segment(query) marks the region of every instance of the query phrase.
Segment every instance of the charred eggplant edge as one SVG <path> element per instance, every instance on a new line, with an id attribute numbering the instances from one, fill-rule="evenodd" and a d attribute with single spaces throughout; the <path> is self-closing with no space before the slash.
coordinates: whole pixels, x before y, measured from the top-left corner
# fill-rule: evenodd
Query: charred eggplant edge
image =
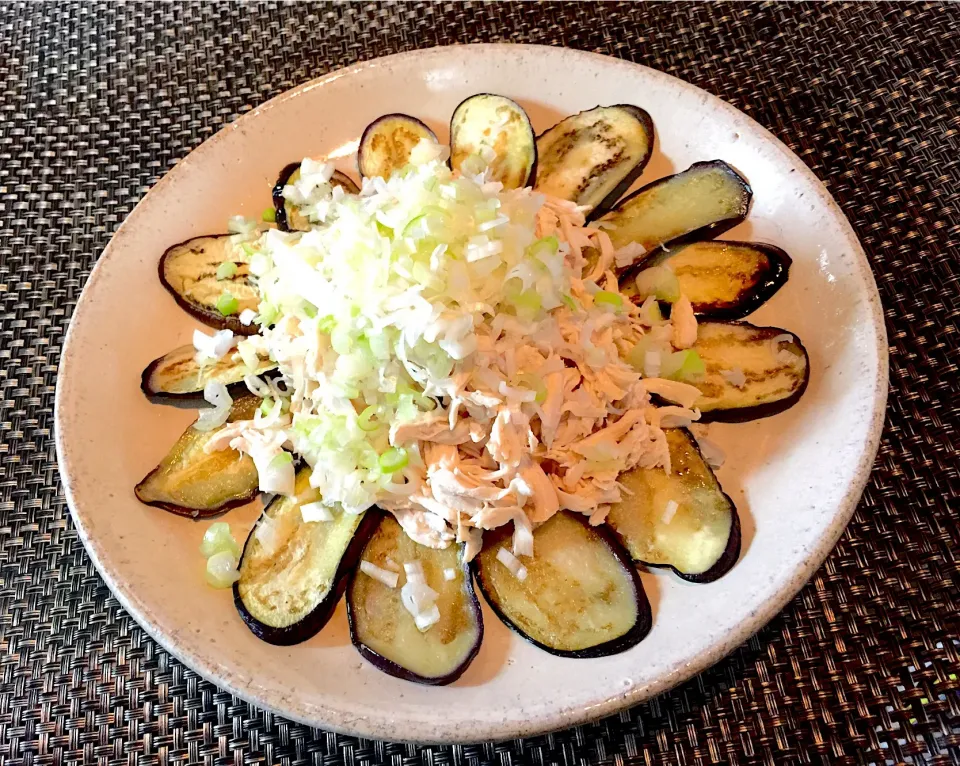
<path id="1" fill-rule="evenodd" d="M 361 135 L 358 146 L 356 163 L 357 167 L 357 171 L 362 178 L 367 177 L 363 172 L 362 167 L 363 152 L 369 133 L 374 129 L 382 122 L 389 119 L 403 119 L 415 123 L 427 132 L 432 137 L 434 141 L 439 143 L 438 139 L 434 131 L 421 120 L 408 114 L 397 112 L 393 112 L 379 117 L 368 124 Z"/>
<path id="2" fill-rule="evenodd" d="M 749 322 L 725 320 L 715 320 L 711 319 L 708 321 L 722 324 L 741 325 L 750 325 L 767 329 L 776 330 L 781 333 L 791 335 L 795 344 L 802 350 L 806 363 L 805 376 L 799 388 L 790 396 L 780 400 L 750 407 L 719 409 L 702 412 L 700 422 L 742 423 L 775 415 L 793 407 L 800 399 L 806 390 L 810 380 L 810 356 L 799 336 L 795 333 L 773 325 L 753 325 Z"/>
<path id="3" fill-rule="evenodd" d="M 148 385 L 149 379 L 166 355 L 164 355 L 152 361 L 142 372 L 140 387 L 142 392 L 151 403 L 160 404 L 175 404 L 195 402 L 199 403 L 205 401 L 203 389 L 193 392 L 175 393 L 168 392 L 154 391 Z M 247 388 L 243 380 L 227 385 L 227 390 L 231 397 Z M 275 371 L 275 367 L 262 370 L 256 373 L 257 376 L 265 376 L 270 377 Z"/>
<path id="4" fill-rule="evenodd" d="M 255 488 L 245 495 L 230 500 L 212 509 L 197 510 L 159 500 L 149 501 L 142 499 L 139 492 L 141 486 L 145 484 L 150 478 L 160 470 L 159 464 L 134 486 L 134 492 L 138 501 L 144 505 L 163 509 L 176 515 L 197 520 L 208 519 L 222 514 L 227 511 L 247 504 L 254 500 L 259 493 L 259 488 Z"/>
<path id="5" fill-rule="evenodd" d="M 471 607 L 477 626 L 477 638 L 471 650 L 457 668 L 444 676 L 430 677 L 421 676 L 384 657 L 359 640 L 356 633 L 352 602 L 352 591 L 356 580 L 361 574 L 358 569 L 354 570 L 348 578 L 346 597 L 347 616 L 350 633 L 351 642 L 361 656 L 377 669 L 389 675 L 403 680 L 430 686 L 442 686 L 447 685 L 459 679 L 472 663 L 479 652 L 482 645 L 484 634 L 484 625 L 480 603 L 474 585 L 470 566 L 463 558 L 463 550 L 462 545 L 458 555 L 461 572 L 464 578 L 464 585 L 471 600 Z"/>
<path id="6" fill-rule="evenodd" d="M 307 641 L 321 631 L 333 614 L 345 591 L 349 574 L 359 559 L 365 546 L 380 520 L 379 509 L 372 508 L 367 510 L 338 564 L 331 590 L 316 608 L 298 622 L 281 628 L 269 626 L 259 621 L 249 612 L 240 595 L 238 581 L 232 585 L 234 604 L 241 618 L 253 634 L 262 641 L 277 646 L 291 646 Z M 246 539 L 238 566 L 238 572 L 242 567 L 243 559 L 255 531 L 255 525 Z M 285 501 L 285 496 L 277 496 L 265 507 L 261 516 L 275 503 Z"/>
<path id="7" fill-rule="evenodd" d="M 592 647 L 580 650 L 566 651 L 552 648 L 537 641 L 525 633 L 504 614 L 485 588 L 479 564 L 471 562 L 471 568 L 479 589 L 488 605 L 497 617 L 511 630 L 522 638 L 545 652 L 556 656 L 577 659 L 587 659 L 603 657 L 621 653 L 640 643 L 650 632 L 653 622 L 652 610 L 638 571 L 629 553 L 609 527 L 602 525 L 591 527 L 581 514 L 569 512 L 569 515 L 595 532 L 601 537 L 629 574 L 635 588 L 638 611 L 636 623 L 623 635 Z"/>

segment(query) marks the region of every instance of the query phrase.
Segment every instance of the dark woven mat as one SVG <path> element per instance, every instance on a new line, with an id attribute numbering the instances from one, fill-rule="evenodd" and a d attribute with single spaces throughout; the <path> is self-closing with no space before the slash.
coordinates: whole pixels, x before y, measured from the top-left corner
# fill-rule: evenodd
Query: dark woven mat
<path id="1" fill-rule="evenodd" d="M 51 4 L 6 2 L 0 10 L 0 764 L 313 763 L 329 766 L 473 764 L 960 763 L 960 531 L 958 320 L 960 305 L 960 6 L 863 4 L 831 5 L 560 5 L 449 3 L 426 5 Z M 161 651 L 121 609 L 97 576 L 73 530 L 58 482 L 51 428 L 55 376 L 63 335 L 81 286 L 112 231 L 168 168 L 237 115 L 283 90 L 340 66 L 398 51 L 446 43 L 507 40 L 565 45 L 631 59 L 676 75 L 726 99 L 780 136 L 824 179 L 854 225 L 870 257 L 885 305 L 892 347 L 890 411 L 877 466 L 855 519 L 830 559 L 787 610 L 745 646 L 698 679 L 617 717 L 543 738 L 486 746 L 415 748 L 327 734 L 266 714 L 216 689 Z"/>

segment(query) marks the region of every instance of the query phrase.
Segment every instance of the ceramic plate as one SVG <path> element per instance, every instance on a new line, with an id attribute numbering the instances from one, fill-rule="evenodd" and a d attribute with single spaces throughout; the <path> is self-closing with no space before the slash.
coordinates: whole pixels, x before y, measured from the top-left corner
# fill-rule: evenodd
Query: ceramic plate
<path id="1" fill-rule="evenodd" d="M 769 621 L 810 577 L 840 536 L 862 492 L 878 445 L 887 388 L 886 340 L 877 290 L 865 257 L 848 222 L 823 187 L 799 159 L 751 119 L 706 92 L 659 72 L 602 56 L 548 47 L 493 45 L 442 48 L 384 58 L 332 73 L 276 98 L 219 132 L 171 170 L 142 200 L 103 252 L 80 297 L 66 341 L 58 381 L 56 420 L 60 472 L 77 529 L 99 571 L 124 607 L 167 650 L 213 682 L 260 706 L 311 725 L 374 738 L 435 742 L 476 741 L 533 734 L 598 718 L 666 690 L 719 660 Z M 139 375 L 149 361 L 190 338 L 194 324 L 157 282 L 157 260 L 167 246 L 195 235 L 223 230 L 230 214 L 257 216 L 270 204 L 269 190 L 283 164 L 308 156 L 331 156 L 354 178 L 356 142 L 366 124 L 384 113 L 402 111 L 423 118 L 445 141 L 449 116 L 463 97 L 483 91 L 509 95 L 526 107 L 538 133 L 567 115 L 601 104 L 634 103 L 650 111 L 659 143 L 638 185 L 709 159 L 724 159 L 748 177 L 755 194 L 750 218 L 724 237 L 775 243 L 788 251 L 794 262 L 789 283 L 750 320 L 780 326 L 801 336 L 811 356 L 810 386 L 799 404 L 781 415 L 745 424 L 713 426 L 711 434 L 728 453 L 719 478 L 740 509 L 744 535 L 742 559 L 728 575 L 711 585 L 691 585 L 666 572 L 642 575 L 656 618 L 650 637 L 625 654 L 590 660 L 562 659 L 542 652 L 510 632 L 485 610 L 486 637 L 477 660 L 456 684 L 441 689 L 419 686 L 386 676 L 364 662 L 350 644 L 342 602 L 329 627 L 303 645 L 284 648 L 261 643 L 243 626 L 228 592 L 206 588 L 198 545 L 206 526 L 137 503 L 132 487 L 152 468 L 193 418 L 193 412 L 148 403 L 139 390 Z M 260 511 L 253 504 L 226 517 L 242 541 Z"/>

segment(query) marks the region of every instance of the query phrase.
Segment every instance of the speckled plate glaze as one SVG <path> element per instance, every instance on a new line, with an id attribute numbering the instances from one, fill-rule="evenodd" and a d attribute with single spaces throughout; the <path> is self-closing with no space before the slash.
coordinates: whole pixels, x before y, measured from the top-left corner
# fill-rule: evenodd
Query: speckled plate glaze
<path id="1" fill-rule="evenodd" d="M 221 687 L 300 722 L 367 737 L 427 742 L 465 742 L 529 735 L 601 717 L 661 692 L 716 662 L 770 620 L 811 576 L 835 543 L 856 507 L 877 450 L 887 390 L 887 345 L 878 294 L 866 259 L 848 222 L 817 179 L 786 147 L 748 117 L 705 92 L 657 71 L 601 56 L 553 47 L 494 45 L 432 49 L 364 63 L 303 85 L 254 110 L 207 141 L 166 175 L 129 216 L 97 263 L 78 303 L 63 352 L 55 407 L 60 473 L 77 528 L 96 566 L 121 603 L 163 647 Z M 590 660 L 563 659 L 544 653 L 513 635 L 486 609 L 486 638 L 477 660 L 456 684 L 441 689 L 418 686 L 388 677 L 364 662 L 350 644 L 342 604 L 330 625 L 310 642 L 287 648 L 260 643 L 241 623 L 228 592 L 207 589 L 197 547 L 206 526 L 137 503 L 132 487 L 159 459 L 192 418 L 192 412 L 147 403 L 137 384 L 146 363 L 189 338 L 194 324 L 157 282 L 156 263 L 165 247 L 194 235 L 223 229 L 230 214 L 256 215 L 269 204 L 270 186 L 282 165 L 305 156 L 331 155 L 355 178 L 355 144 L 365 126 L 379 115 L 402 110 L 424 119 L 443 140 L 452 110 L 463 97 L 484 91 L 506 94 L 526 106 L 538 132 L 567 115 L 599 104 L 634 103 L 648 109 L 655 122 L 659 144 L 638 186 L 704 159 L 723 158 L 746 175 L 756 192 L 750 217 L 724 237 L 780 244 L 795 260 L 789 283 L 751 319 L 798 333 L 809 350 L 813 374 L 802 402 L 784 414 L 752 423 L 711 427 L 729 457 L 718 478 L 741 509 L 744 538 L 742 559 L 726 577 L 711 585 L 691 585 L 666 572 L 643 573 L 654 611 L 654 629 L 644 642 L 622 655 Z M 240 540 L 251 527 L 259 509 L 254 504 L 227 515 Z"/>

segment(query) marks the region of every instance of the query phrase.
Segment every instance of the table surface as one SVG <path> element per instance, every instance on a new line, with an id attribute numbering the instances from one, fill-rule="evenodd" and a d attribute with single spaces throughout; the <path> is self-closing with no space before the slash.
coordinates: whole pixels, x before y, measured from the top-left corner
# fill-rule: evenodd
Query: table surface
<path id="1" fill-rule="evenodd" d="M 960 333 L 960 5 L 826 4 L 354 4 L 344 5 L 38 3 L 0 5 L 0 764 L 311 763 L 329 766 L 468 764 L 960 763 L 960 479 L 958 454 Z M 485 40 L 564 45 L 632 60 L 676 75 L 729 101 L 776 134 L 824 181 L 856 229 L 873 267 L 886 311 L 891 348 L 890 405 L 876 469 L 851 526 L 811 583 L 761 632 L 717 666 L 669 693 L 617 716 L 550 736 L 493 745 L 421 748 L 339 736 L 288 722 L 217 689 L 162 651 L 121 608 L 101 581 L 76 536 L 59 484 L 51 428 L 57 366 L 65 331 L 84 280 L 111 234 L 151 185 L 188 152 L 237 116 L 296 84 L 357 61 L 421 47 Z"/>

